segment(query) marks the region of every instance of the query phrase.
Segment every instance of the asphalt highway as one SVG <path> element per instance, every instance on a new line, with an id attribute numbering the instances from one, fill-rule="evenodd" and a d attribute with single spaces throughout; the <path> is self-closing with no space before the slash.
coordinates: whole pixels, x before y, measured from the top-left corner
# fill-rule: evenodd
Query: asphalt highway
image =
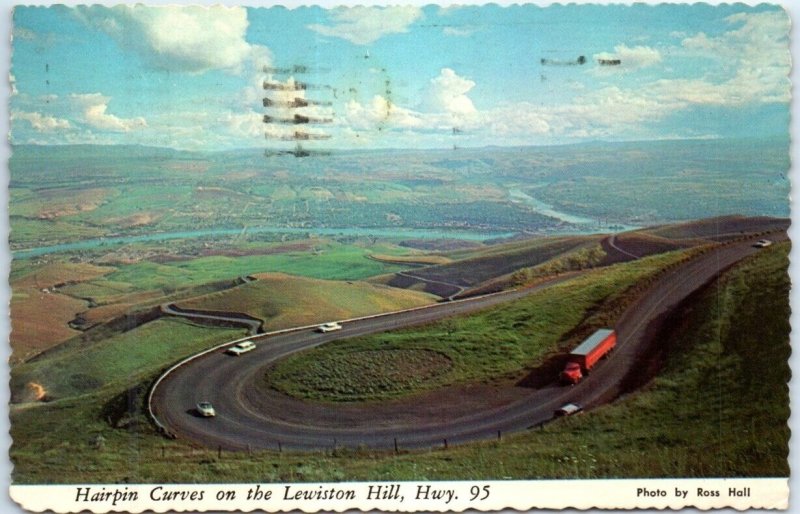
<path id="1" fill-rule="evenodd" d="M 311 450 L 338 447 L 364 447 L 385 449 L 441 447 L 446 439 L 451 444 L 496 437 L 504 433 L 529 429 L 552 419 L 554 411 L 565 403 L 574 402 L 590 408 L 618 396 L 623 379 L 635 367 L 652 336 L 661 330 L 664 317 L 690 295 L 716 278 L 719 273 L 740 260 L 758 251 L 749 240 L 720 246 L 662 274 L 621 316 L 617 323 L 618 343 L 611 355 L 596 366 L 588 377 L 575 386 L 561 386 L 555 383 L 538 389 L 510 386 L 502 390 L 477 388 L 474 401 L 448 402 L 447 390 L 438 391 L 428 399 L 437 399 L 437 406 L 423 400 L 351 405 L 336 405 L 292 399 L 278 393 L 266 394 L 253 386 L 263 375 L 270 364 L 293 353 L 339 339 L 386 331 L 474 311 L 514 300 L 550 287 L 553 282 L 526 289 L 466 301 L 442 303 L 430 308 L 345 323 L 342 330 L 325 334 L 317 333 L 310 329 L 256 339 L 257 349 L 238 357 L 226 355 L 222 350 L 211 352 L 173 371 L 157 387 L 153 394 L 152 408 L 156 417 L 172 434 L 209 446 L 237 450 L 261 448 Z M 216 418 L 201 418 L 194 413 L 194 405 L 200 400 L 211 401 L 217 412 Z M 482 404 L 480 394 L 493 396 Z"/>

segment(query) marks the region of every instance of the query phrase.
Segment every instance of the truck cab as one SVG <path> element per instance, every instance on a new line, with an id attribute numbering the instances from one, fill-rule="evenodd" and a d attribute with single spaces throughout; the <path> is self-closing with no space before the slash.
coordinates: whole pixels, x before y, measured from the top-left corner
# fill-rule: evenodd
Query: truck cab
<path id="1" fill-rule="evenodd" d="M 582 379 L 583 375 L 580 364 L 571 361 L 566 364 L 564 369 L 560 375 L 560 379 L 562 383 L 573 385 L 578 383 Z"/>

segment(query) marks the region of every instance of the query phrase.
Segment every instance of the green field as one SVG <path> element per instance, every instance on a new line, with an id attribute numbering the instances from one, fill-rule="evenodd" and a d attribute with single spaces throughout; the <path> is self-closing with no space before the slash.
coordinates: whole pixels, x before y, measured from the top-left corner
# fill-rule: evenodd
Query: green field
<path id="1" fill-rule="evenodd" d="M 405 267 L 382 263 L 367 258 L 368 251 L 361 247 L 331 242 L 320 246 L 319 252 L 304 252 L 232 257 L 221 256 L 201 257 L 187 261 L 179 261 L 162 264 L 144 261 L 134 264 L 121 266 L 119 270 L 105 277 L 108 281 L 129 283 L 142 290 L 172 288 L 262 272 L 280 272 L 304 276 L 334 280 L 356 280 L 379 274 L 399 271 Z"/>

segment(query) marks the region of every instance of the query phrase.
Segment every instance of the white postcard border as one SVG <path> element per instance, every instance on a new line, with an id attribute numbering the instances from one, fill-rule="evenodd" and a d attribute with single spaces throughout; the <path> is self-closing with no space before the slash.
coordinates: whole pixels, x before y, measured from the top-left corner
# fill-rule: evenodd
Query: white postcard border
<path id="1" fill-rule="evenodd" d="M 721 479 L 644 479 L 588 480 L 486 481 L 290 483 L 274 484 L 160 484 L 137 485 L 114 484 L 64 485 L 11 485 L 10 496 L 27 511 L 40 512 L 51 510 L 61 513 L 89 511 L 94 512 L 164 512 L 174 510 L 210 511 L 264 511 L 341 512 L 352 509 L 392 512 L 440 512 L 473 510 L 482 511 L 576 508 L 587 509 L 605 506 L 620 509 L 678 509 L 692 507 L 700 509 L 788 509 L 789 487 L 788 478 Z"/>
<path id="2" fill-rule="evenodd" d="M 419 507 L 414 503 L 394 509 L 384 503 L 336 507 L 327 502 L 321 506 L 315 502 L 275 503 L 276 508 L 253 504 L 234 505 L 218 503 L 214 500 L 197 503 L 167 502 L 144 502 L 110 507 L 77 503 L 75 496 L 79 487 L 137 490 L 145 498 L 156 486 L 171 490 L 242 491 L 244 495 L 258 484 L 151 484 L 23 485 L 11 483 L 12 464 L 8 458 L 0 460 L 0 477 L 8 492 L 0 502 L 0 512 L 44 512 L 141 512 L 147 510 L 158 512 L 176 511 L 195 512 L 214 510 L 264 510 L 272 512 L 295 510 L 304 512 L 341 511 L 354 509 L 409 512 L 423 510 L 438 512 L 470 509 L 484 511 L 576 508 L 581 509 L 677 509 L 693 507 L 699 509 L 789 509 L 789 489 L 799 483 L 796 471 L 791 478 L 673 479 L 555 480 L 447 482 L 395 482 L 411 489 L 418 485 L 444 485 L 468 489 L 473 485 L 491 485 L 496 501 L 482 505 L 471 504 L 437 509 L 431 506 Z M 697 496 L 681 500 L 674 498 L 629 499 L 630 491 L 640 487 L 673 490 L 677 488 L 695 490 L 700 487 L 725 491 L 732 487 L 751 488 L 753 496 L 733 499 L 726 496 L 697 500 Z M 196 0 L 186 3 L 260 6 L 281 5 L 292 7 L 303 5 L 386 5 L 384 0 L 306 2 L 299 0 L 284 2 L 212 0 Z M 0 269 L 8 276 L 11 258 L 7 242 L 9 227 L 7 214 L 8 192 L 4 186 L 0 191 L 0 209 L 6 209 L 0 219 L 0 232 L 7 241 L 0 246 Z M 769 0 L 785 9 L 793 20 L 790 47 L 794 56 L 800 55 L 800 9 L 787 0 Z M 9 311 L 10 289 L 7 283 L 0 286 L 0 304 L 5 305 L 0 321 L 0 332 L 7 340 L 10 330 Z M 11 442 L 7 403 L 4 417 L 0 417 L 0 445 L 8 452 Z M 791 296 L 793 327 L 800 326 L 800 294 L 795 284 Z M 78 0 L 44 0 L 37 5 L 63 4 L 69 6 L 91 3 L 105 5 L 120 3 L 107 0 L 89 2 Z M 792 250 L 790 273 L 794 284 L 800 283 L 800 260 L 796 248 Z M 9 41 L 11 32 L 10 9 L 7 5 L 5 16 L 0 19 L 0 33 Z M 800 463 L 795 436 L 790 441 L 789 467 L 795 471 Z M 797 186 L 796 163 L 800 162 L 800 151 L 794 142 L 791 147 L 793 189 Z M 795 98 L 792 105 L 791 133 L 794 140 L 799 131 L 800 119 Z M 792 413 L 800 412 L 797 382 L 790 381 Z M 281 495 L 285 486 L 308 487 L 321 485 L 315 484 L 259 484 Z M 0 109 L 0 129 L 8 134 L 8 106 L 5 102 Z M 387 483 L 343 483 L 323 485 L 362 489 Z M 800 226 L 793 208 L 790 238 L 796 241 L 800 236 Z M 0 46 L 0 54 L 7 75 L 10 56 L 10 44 Z M 483 5 L 490 2 L 478 0 L 449 1 L 435 3 Z M 7 141 L 0 145 L 0 158 L 7 162 L 11 149 Z M 800 369 L 800 352 L 794 351 L 790 359 L 792 370 Z M 580 3 L 611 4 L 628 2 L 613 0 L 577 1 Z M 7 81 L 0 81 L 0 93 L 7 97 L 10 90 Z M 151 5 L 175 4 L 175 0 L 146 0 Z M 0 384 L 0 393 L 10 398 L 8 381 Z M 0 352 L 6 363 L 11 352 L 7 344 Z M 792 79 L 794 85 L 800 80 L 800 74 L 793 65 Z M 435 2 L 407 0 L 399 3 L 423 5 Z M 789 425 L 796 434 L 797 418 L 793 413 Z M 657 5 L 664 2 L 656 0 L 636 0 L 642 3 Z M 712 6 L 729 2 L 725 0 L 704 1 Z M 758 5 L 759 0 L 743 0 L 744 5 Z M 797 342 L 797 330 L 792 331 L 792 343 Z M 8 169 L 4 166 L 3 178 L 8 182 Z M 532 1 L 540 5 L 548 5 L 556 2 Z M 557 503 L 551 503 L 558 493 L 563 495 Z M 514 2 L 499 0 L 497 4 L 508 5 Z M 676 3 L 693 3 L 683 0 L 672 0 Z"/>

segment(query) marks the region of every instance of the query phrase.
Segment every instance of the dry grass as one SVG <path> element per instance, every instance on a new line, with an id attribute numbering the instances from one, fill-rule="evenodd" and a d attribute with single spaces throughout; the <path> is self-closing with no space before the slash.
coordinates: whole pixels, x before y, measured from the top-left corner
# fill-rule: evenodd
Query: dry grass
<path id="1" fill-rule="evenodd" d="M 179 303 L 179 307 L 188 308 L 242 312 L 264 320 L 266 329 L 271 329 L 310 324 L 419 306 L 432 303 L 435 298 L 427 294 L 354 281 L 329 281 L 278 273 L 263 273 L 255 275 L 258 280 L 241 286 L 234 290 L 217 292 Z"/>
<path id="2" fill-rule="evenodd" d="M 134 304 L 130 303 L 122 303 L 118 304 L 111 304 L 89 309 L 79 314 L 86 320 L 86 327 L 93 326 L 111 320 L 134 310 Z"/>
<path id="3" fill-rule="evenodd" d="M 79 282 L 93 279 L 115 271 L 115 268 L 84 263 L 55 262 L 43 266 L 13 281 L 11 285 L 13 289 L 30 287 L 39 288 L 51 288 L 56 285 L 71 282 Z"/>
<path id="4" fill-rule="evenodd" d="M 22 290 L 15 289 L 10 305 L 12 330 L 10 340 L 12 350 L 11 363 L 17 363 L 61 343 L 79 333 L 68 326 L 68 322 L 73 319 L 77 313 L 87 308 L 86 302 L 56 293 L 45 293 L 35 288 L 26 288 Z"/>
<path id="5" fill-rule="evenodd" d="M 37 269 L 12 282 L 12 299 L 10 304 L 12 332 L 10 338 L 12 350 L 11 363 L 17 363 L 61 343 L 79 333 L 68 326 L 69 321 L 73 320 L 78 313 L 87 309 L 87 302 L 57 292 L 53 287 L 61 284 L 84 281 L 99 277 L 114 271 L 114 268 L 86 264 L 64 263 L 51 263 Z"/>
<path id="6" fill-rule="evenodd" d="M 141 212 L 122 217 L 110 218 L 106 219 L 106 224 L 116 226 L 120 228 L 128 228 L 147 225 L 154 223 L 163 217 L 163 214 L 158 212 Z"/>
<path id="7" fill-rule="evenodd" d="M 395 255 L 373 254 L 369 257 L 382 262 L 397 264 L 414 264 L 427 265 L 446 264 L 452 262 L 452 259 L 441 255 L 407 255 L 399 256 Z"/>
<path id="8" fill-rule="evenodd" d="M 647 233 L 671 239 L 684 239 L 701 238 L 716 239 L 722 236 L 731 236 L 746 233 L 757 233 L 786 228 L 789 224 L 788 220 L 779 218 L 763 217 L 723 216 L 722 217 L 710 218 L 683 223 L 664 226 L 647 230 Z"/>
<path id="9" fill-rule="evenodd" d="M 93 188 L 80 190 L 72 189 L 52 189 L 39 192 L 37 217 L 41 219 L 51 219 L 71 215 L 96 209 L 110 196 L 114 193 L 114 190 L 102 188 Z"/>

